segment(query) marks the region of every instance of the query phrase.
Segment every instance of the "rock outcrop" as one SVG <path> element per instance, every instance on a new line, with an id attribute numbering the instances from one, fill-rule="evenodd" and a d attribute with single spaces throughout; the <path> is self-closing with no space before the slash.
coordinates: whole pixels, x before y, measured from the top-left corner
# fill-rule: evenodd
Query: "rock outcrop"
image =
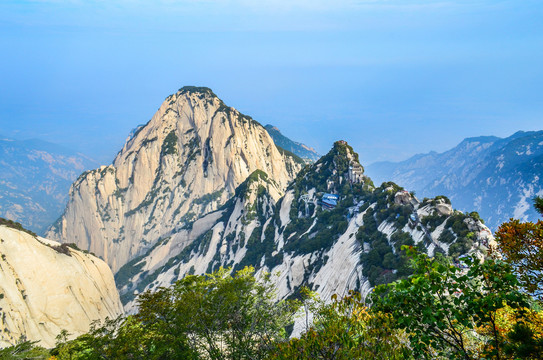
<path id="1" fill-rule="evenodd" d="M 392 281 L 408 274 L 407 260 L 401 245 L 416 245 L 430 255 L 440 252 L 456 257 L 471 251 L 484 251 L 489 239 L 479 219 L 453 210 L 448 199 L 441 197 L 420 202 L 409 192 L 391 181 L 376 187 L 360 165 L 358 156 L 345 141 L 337 141 L 330 152 L 311 165 L 303 166 L 304 162 L 276 145 L 263 127 L 252 119 L 225 105 L 207 88 L 184 88 L 166 100 L 150 122 L 134 131 L 112 165 L 85 173 L 73 184 L 65 214 L 51 229 L 50 237 L 75 243 L 102 256 L 116 271 L 115 279 L 127 311 L 134 310 L 136 296 L 144 291 L 169 285 L 188 274 L 202 274 L 212 272 L 222 266 L 237 270 L 250 265 L 262 272 L 273 272 L 279 298 L 291 297 L 304 285 L 317 290 L 325 300 L 335 293 L 342 295 L 352 288 L 366 294 L 376 284 Z"/>
<path id="2" fill-rule="evenodd" d="M 72 185 L 70 196 L 64 215 L 52 226 L 47 234 L 49 238 L 63 242 L 74 242 L 81 248 L 91 251 L 104 258 L 114 271 L 165 239 L 189 231 L 194 221 L 206 214 L 216 210 L 232 196 L 236 188 L 255 170 L 263 170 L 276 183 L 279 197 L 304 164 L 301 160 L 276 146 L 265 128 L 251 118 L 226 105 L 208 88 L 185 87 L 166 99 L 151 120 L 132 134 L 111 165 L 84 173 Z"/>
<path id="3" fill-rule="evenodd" d="M 105 262 L 94 256 L 43 238 L 36 237 L 26 232 L 1 225 L 0 226 L 0 347 L 14 345 L 22 336 L 29 340 L 38 341 L 40 346 L 51 347 L 55 345 L 55 337 L 64 329 L 74 337 L 87 332 L 92 321 L 103 320 L 107 317 L 112 319 L 122 314 L 123 310 L 115 284 L 112 272 Z"/>
<path id="4" fill-rule="evenodd" d="M 166 240 L 120 269 L 116 277 L 126 311 L 134 311 L 135 296 L 143 291 L 169 285 L 188 274 L 202 274 L 224 267 L 232 267 L 234 271 L 250 264 L 260 271 L 270 271 L 280 299 L 296 293 L 302 285 L 309 286 L 328 301 L 333 293 L 341 295 L 352 289 L 367 293 L 374 285 L 406 276 L 406 260 L 401 250 L 402 245 L 417 245 L 431 256 L 439 252 L 456 257 L 471 251 L 485 251 L 490 232 L 479 220 L 459 212 L 444 213 L 438 209 L 449 201 L 441 197 L 420 202 L 398 185 L 388 182 L 376 188 L 368 177 L 357 183 L 346 180 L 345 175 L 352 164 L 358 164 L 358 155 L 344 142 L 337 142 L 331 151 L 310 167 L 304 168 L 288 188 L 284 196 L 277 200 L 278 186 L 262 171 L 255 172 L 237 189 L 234 197 L 218 211 L 209 214 L 195 223 L 191 230 Z M 337 206 L 324 206 L 322 200 L 325 195 L 338 195 Z"/>
<path id="5" fill-rule="evenodd" d="M 543 131 L 524 132 L 520 131 L 507 138 L 488 136 L 466 139 L 454 148 L 443 153 L 434 152 L 417 155 L 399 163 L 382 162 L 373 164 L 367 167 L 367 171 L 374 180 L 383 181 L 394 181 L 400 185 L 413 190 L 422 197 L 433 197 L 439 195 L 445 195 L 451 199 L 457 209 L 464 211 L 477 211 L 492 230 L 497 230 L 498 226 L 512 217 L 525 221 L 537 221 L 539 216 L 532 206 L 532 197 L 543 195 Z"/>

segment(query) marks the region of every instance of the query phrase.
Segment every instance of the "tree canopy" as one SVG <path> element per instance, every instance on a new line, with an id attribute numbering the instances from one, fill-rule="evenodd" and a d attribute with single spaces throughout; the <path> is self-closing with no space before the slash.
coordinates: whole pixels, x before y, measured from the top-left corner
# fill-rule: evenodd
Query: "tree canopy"
<path id="1" fill-rule="evenodd" d="M 66 330 L 59 334 L 56 348 L 47 350 L 23 339 L 16 345 L 0 350 L 0 359 L 54 359 L 58 360 L 133 359 L 214 359 L 218 360 L 273 359 L 322 359 L 331 360 L 354 359 L 543 359 L 543 314 L 540 299 L 542 287 L 543 251 L 543 222 L 528 223 L 513 220 L 501 226 L 497 233 L 498 249 L 486 255 L 474 253 L 452 262 L 450 257 L 438 254 L 433 258 L 418 252 L 411 244 L 395 249 L 403 253 L 406 273 L 403 279 L 377 286 L 366 301 L 359 293 L 352 291 L 344 298 L 334 295 L 329 303 L 316 300 L 311 292 L 301 289 L 299 300 L 277 301 L 269 273 L 255 278 L 255 270 L 251 267 L 232 273 L 232 269 L 222 269 L 207 275 L 189 275 L 170 286 L 142 293 L 137 300 L 138 310 L 136 314 L 93 324 L 89 332 L 70 341 Z M 303 307 L 313 318 L 302 332 L 291 338 L 292 325 Z M 543 200 L 537 198 L 534 205 L 543 215 Z"/>
<path id="2" fill-rule="evenodd" d="M 509 222 L 502 224 L 496 233 L 496 239 L 500 253 L 504 256 L 504 259 L 510 263 L 518 275 L 521 282 L 527 291 L 539 299 L 543 296 L 543 221 L 539 220 L 535 223 L 511 219 Z M 539 213 L 543 216 L 543 198 L 537 196 L 534 200 L 534 206 Z"/>

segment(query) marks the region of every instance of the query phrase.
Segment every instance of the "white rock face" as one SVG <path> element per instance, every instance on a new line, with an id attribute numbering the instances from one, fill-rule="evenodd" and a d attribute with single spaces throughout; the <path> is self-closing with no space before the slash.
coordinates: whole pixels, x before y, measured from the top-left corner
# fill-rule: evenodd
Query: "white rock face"
<path id="1" fill-rule="evenodd" d="M 439 214 L 446 216 L 450 216 L 453 212 L 453 209 L 451 205 L 446 203 L 443 199 L 438 199 L 437 201 L 436 208 Z"/>
<path id="2" fill-rule="evenodd" d="M 114 271 L 161 240 L 170 236 L 203 215 L 216 210 L 232 196 L 235 189 L 256 169 L 264 170 L 278 185 L 278 198 L 303 164 L 278 149 L 266 130 L 259 123 L 233 109 L 228 107 L 207 88 L 184 88 L 166 99 L 149 123 L 139 129 L 126 143 L 111 165 L 85 173 L 72 185 L 69 201 L 64 216 L 46 233 L 49 238 L 63 242 L 75 242 L 80 248 L 88 250 L 104 258 Z"/>
<path id="3" fill-rule="evenodd" d="M 372 274 L 365 264 L 376 264 L 377 251 L 383 251 L 383 247 L 390 247 L 388 258 L 398 256 L 402 245 L 422 245 L 422 249 L 432 256 L 437 252 L 458 254 L 468 252 L 484 252 L 492 238 L 490 231 L 479 220 L 458 212 L 453 212 L 443 199 L 429 199 L 422 204 L 394 184 L 388 183 L 376 189 L 370 182 L 355 185 L 349 184 L 341 188 L 345 197 L 353 196 L 348 208 L 329 210 L 320 208 L 320 199 L 331 182 L 333 191 L 337 192 L 341 170 L 335 171 L 338 164 L 349 164 L 355 157 L 349 147 L 340 144 L 310 168 L 303 170 L 278 202 L 276 184 L 262 172 L 253 174 L 238 189 L 235 196 L 223 210 L 211 213 L 194 223 L 192 230 L 177 233 L 165 242 L 161 242 L 136 261 L 129 264 L 117 274 L 121 293 L 128 312 L 136 310 L 135 294 L 169 285 L 189 274 L 204 274 L 222 267 L 231 267 L 236 270 L 252 264 L 259 273 L 271 271 L 279 300 L 288 297 L 303 285 L 312 287 L 327 302 L 333 294 L 344 295 L 351 289 L 356 289 L 366 296 L 372 288 L 372 276 L 378 275 L 381 280 L 392 279 L 398 270 L 392 262 Z M 462 238 L 452 230 L 448 220 L 462 230 Z M 465 230 L 472 232 L 467 240 Z M 444 214 L 440 209 L 451 210 Z M 449 236 L 441 236 L 446 231 Z"/>
<path id="4" fill-rule="evenodd" d="M 91 322 L 95 320 L 103 320 L 107 317 L 115 318 L 123 313 L 122 306 L 115 285 L 112 272 L 105 262 L 91 255 L 68 248 L 70 255 L 63 254 L 52 248 L 61 244 L 41 238 L 35 238 L 27 233 L 0 225 L 0 347 L 12 345 L 22 336 L 34 341 L 39 340 L 39 345 L 46 347 L 54 346 L 56 337 L 64 328 L 74 337 L 88 331 Z"/>
<path id="5" fill-rule="evenodd" d="M 136 264 L 140 271 L 123 282 L 129 284 L 121 289 L 121 293 L 140 293 L 144 291 L 170 285 L 190 273 L 203 274 L 221 266 L 238 266 L 253 247 L 258 246 L 262 248 L 253 256 L 260 268 L 257 275 L 270 271 L 278 299 L 284 299 L 300 286 L 310 284 L 323 300 L 328 301 L 334 293 L 344 297 L 351 289 L 359 290 L 365 298 L 372 288 L 368 278 L 363 275 L 363 265 L 360 260 L 362 253 L 370 251 L 371 247 L 357 240 L 356 233 L 364 223 L 364 217 L 370 209 L 375 209 L 376 204 L 370 205 L 366 210 L 355 213 L 349 220 L 346 228 L 331 245 L 329 249 L 318 249 L 309 253 L 297 253 L 290 251 L 285 251 L 284 246 L 288 241 L 284 236 L 285 228 L 291 221 L 283 207 L 290 208 L 293 198 L 292 189 L 286 193 L 279 205 L 265 195 L 259 198 L 255 197 L 258 187 L 265 187 L 269 194 L 274 188 L 260 180 L 248 186 L 249 194 L 242 199 L 238 199 L 228 212 L 214 212 L 199 220 L 191 232 L 181 232 L 167 242 L 159 244 Z M 429 255 L 434 255 L 437 248 L 446 253 L 451 245 L 438 240 L 440 234 L 444 229 L 449 217 L 443 215 L 438 227 L 431 233 L 417 220 L 418 227 L 407 224 L 399 230 L 394 221 L 384 221 L 380 223 L 378 229 L 391 243 L 392 235 L 399 231 L 411 237 L 415 244 L 423 244 Z M 464 222 L 474 234 L 474 242 L 469 251 L 474 252 L 484 251 L 493 238 L 488 228 L 479 221 L 468 217 Z M 433 215 L 440 214 L 437 205 L 430 205 L 414 209 L 420 219 Z M 270 254 L 265 254 L 266 233 L 269 225 L 274 231 L 271 235 L 275 250 Z M 268 266 L 266 262 L 268 256 L 282 254 L 281 261 Z M 132 296 L 126 305 L 125 309 L 129 312 L 136 312 L 136 303 Z M 261 208 L 260 215 L 253 218 L 247 209 Z M 295 326 L 295 334 L 299 333 L 303 324 L 298 322 Z M 191 248 L 179 244 L 193 243 L 187 238 L 196 239 Z M 305 232 L 310 233 L 315 223 Z M 142 278 L 141 273 L 149 274 Z M 146 277 L 153 280 L 146 282 Z M 254 238 L 253 244 L 249 239 Z M 308 193 L 315 194 L 315 190 Z"/>

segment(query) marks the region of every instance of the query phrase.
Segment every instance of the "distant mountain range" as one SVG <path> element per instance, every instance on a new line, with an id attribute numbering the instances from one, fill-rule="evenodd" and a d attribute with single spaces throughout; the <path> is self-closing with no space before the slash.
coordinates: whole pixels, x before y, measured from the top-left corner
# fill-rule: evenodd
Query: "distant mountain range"
<path id="1" fill-rule="evenodd" d="M 291 152 L 296 155 L 305 160 L 309 160 L 310 162 L 314 162 L 318 160 L 320 156 L 314 149 L 304 144 L 292 140 L 283 135 L 278 128 L 269 124 L 264 127 L 270 135 L 274 141 L 276 145 L 286 150 Z"/>
<path id="2" fill-rule="evenodd" d="M 526 221 L 534 221 L 539 218 L 532 206 L 532 198 L 537 195 L 543 195 L 543 131 L 531 132 L 520 131 L 507 138 L 488 136 L 468 138 L 452 149 L 443 153 L 432 152 L 416 155 L 402 162 L 380 162 L 367 166 L 367 173 L 376 181 L 393 181 L 410 190 L 414 190 L 419 197 L 431 197 L 442 194 L 448 196 L 458 209 L 464 211 L 478 211 L 489 227 L 493 230 L 510 218 L 516 218 Z"/>
<path id="3" fill-rule="evenodd" d="M 42 234 L 48 226 L 58 218 L 64 209 L 71 183 L 85 170 L 97 165 L 94 161 L 82 155 L 57 145 L 40 140 L 20 140 L 0 139 L 0 216 L 23 223 L 26 227 L 38 233 Z"/>

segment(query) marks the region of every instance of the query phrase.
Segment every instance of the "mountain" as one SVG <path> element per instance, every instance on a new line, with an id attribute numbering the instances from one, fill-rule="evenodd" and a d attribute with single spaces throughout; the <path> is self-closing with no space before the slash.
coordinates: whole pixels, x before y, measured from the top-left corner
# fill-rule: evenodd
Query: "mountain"
<path id="1" fill-rule="evenodd" d="M 447 195 L 459 210 L 477 210 L 491 229 L 496 230 L 500 224 L 512 218 L 516 218 L 526 221 L 536 221 L 539 217 L 531 205 L 531 199 L 537 195 L 543 195 L 543 131 L 531 132 L 519 132 L 509 137 L 501 138 L 490 136 L 464 139 L 457 147 L 443 153 L 434 152 L 417 155 L 399 163 L 381 162 L 368 166 L 368 172 L 375 179 L 381 181 L 391 180 L 401 185 L 414 190 L 421 196 L 431 197 L 440 194 Z"/>
<path id="2" fill-rule="evenodd" d="M 83 173 L 72 185 L 67 206 L 64 213 L 46 234 L 49 238 L 63 242 L 74 242 L 81 248 L 91 251 L 104 258 L 114 271 L 166 238 L 177 238 L 189 229 L 198 227 L 195 222 L 204 215 L 216 210 L 230 199 L 239 185 L 255 170 L 265 171 L 275 183 L 277 199 L 304 164 L 300 158 L 276 146 L 266 129 L 250 117 L 226 105 L 208 88 L 192 87 L 183 87 L 176 93 L 167 97 L 151 120 L 145 126 L 139 126 L 129 138 L 111 165 Z"/>
<path id="3" fill-rule="evenodd" d="M 493 237 L 476 213 L 468 214 L 453 211 L 450 201 L 442 196 L 420 202 L 401 187 L 389 181 L 376 188 L 359 162 L 358 156 L 345 141 L 336 142 L 330 152 L 311 165 L 275 144 L 266 129 L 251 118 L 226 105 L 208 88 L 185 87 L 166 99 L 149 123 L 136 129 L 111 165 L 83 173 L 73 184 L 65 213 L 49 230 L 48 237 L 65 242 L 72 242 L 103 257 L 114 269 L 116 283 L 127 311 L 134 311 L 136 294 L 170 284 L 188 274 L 204 274 L 224 266 L 236 270 L 251 265 L 260 273 L 271 271 L 281 299 L 295 295 L 302 285 L 307 285 L 327 299 L 334 293 L 343 294 L 350 289 L 357 289 L 366 294 L 373 286 L 408 275 L 407 260 L 401 249 L 401 245 L 412 245 L 431 255 L 441 251 L 456 258 L 470 251 L 484 250 Z"/>
<path id="4" fill-rule="evenodd" d="M 407 260 L 401 249 L 401 245 L 412 245 L 431 255 L 441 252 L 457 258 L 470 251 L 484 251 L 493 238 L 489 229 L 482 224 L 476 213 L 466 214 L 453 210 L 449 200 L 442 196 L 420 202 L 408 192 L 391 182 L 375 187 L 358 161 L 358 156 L 347 143 L 340 141 L 335 143 L 331 151 L 311 166 L 306 166 L 288 187 L 285 194 L 279 198 L 280 190 L 271 176 L 260 170 L 253 172 L 236 190 L 234 196 L 219 209 L 204 216 L 173 236 L 164 237 L 145 253 L 129 262 L 116 273 L 116 279 L 126 311 L 134 311 L 135 305 L 134 298 L 141 292 L 169 285 L 188 274 L 203 274 L 216 270 L 221 266 L 236 270 L 252 264 L 261 273 L 270 272 L 278 290 L 278 298 L 294 297 L 300 286 L 305 285 L 319 292 L 322 298 L 328 300 L 333 293 L 344 295 L 348 289 L 355 289 L 367 294 L 373 286 L 408 275 Z"/>
<path id="5" fill-rule="evenodd" d="M 25 230 L 18 224 L 0 218 L 0 347 L 13 345 L 23 336 L 32 341 L 40 341 L 39 346 L 50 347 L 55 346 L 55 337 L 64 329 L 74 337 L 87 332 L 92 321 L 117 318 L 123 311 L 115 285 L 113 275 L 106 263 L 94 256 L 61 244 L 36 236 L 31 232 Z"/>
<path id="6" fill-rule="evenodd" d="M 274 141 L 276 145 L 294 154 L 307 161 L 312 162 L 317 161 L 320 157 L 316 151 L 312 148 L 306 145 L 292 140 L 282 134 L 278 128 L 269 124 L 264 127 L 270 135 Z"/>
<path id="7" fill-rule="evenodd" d="M 66 203 L 68 191 L 72 182 L 85 170 L 97 166 L 94 162 L 86 157 L 54 144 L 39 140 L 15 140 L 1 139 L 0 144 L 0 216 L 23 223 L 32 230 L 39 233 L 43 233 L 49 225 L 59 217 Z"/>

